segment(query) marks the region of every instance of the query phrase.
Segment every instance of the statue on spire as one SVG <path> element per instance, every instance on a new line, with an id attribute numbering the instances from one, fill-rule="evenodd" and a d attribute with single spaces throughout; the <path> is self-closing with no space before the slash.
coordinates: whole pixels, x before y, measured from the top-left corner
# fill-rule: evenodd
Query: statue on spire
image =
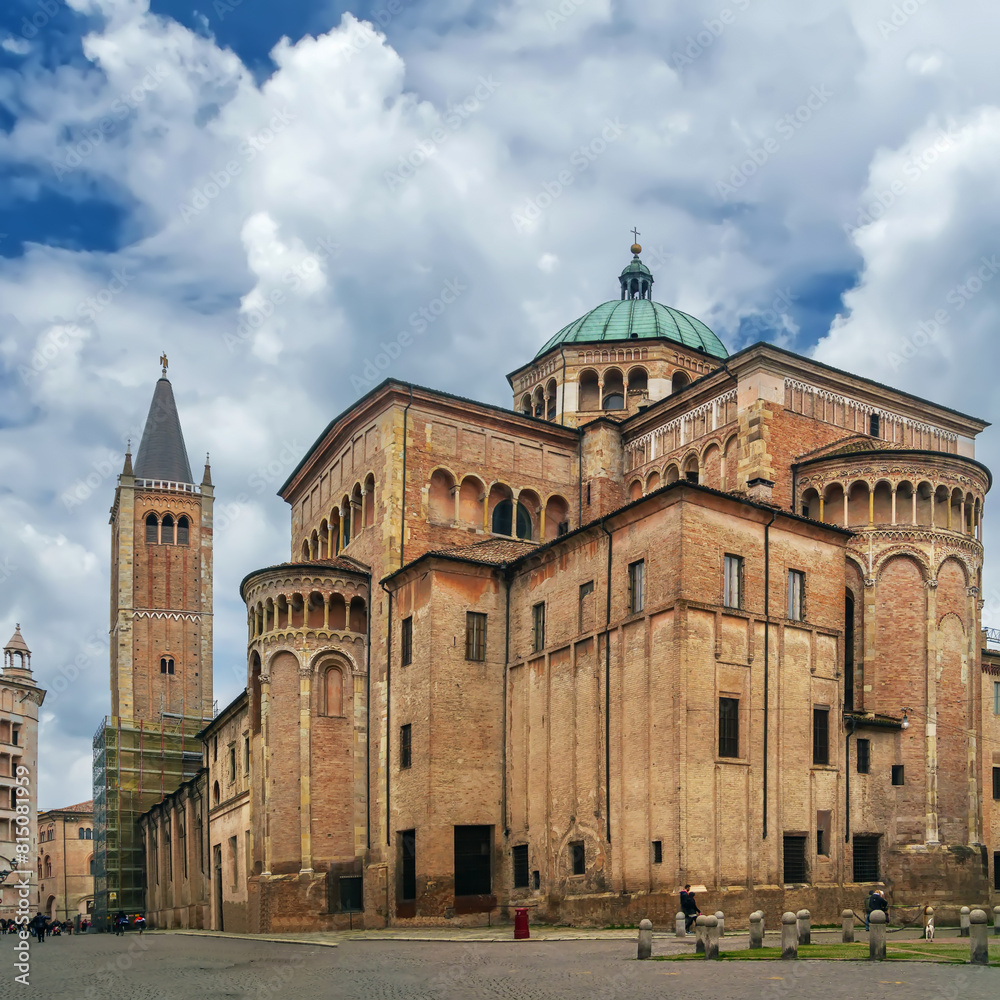
<path id="1" fill-rule="evenodd" d="M 162 377 L 166 377 L 169 361 L 168 363 L 168 358 L 165 352 L 163 352 L 159 360 L 162 367 Z"/>

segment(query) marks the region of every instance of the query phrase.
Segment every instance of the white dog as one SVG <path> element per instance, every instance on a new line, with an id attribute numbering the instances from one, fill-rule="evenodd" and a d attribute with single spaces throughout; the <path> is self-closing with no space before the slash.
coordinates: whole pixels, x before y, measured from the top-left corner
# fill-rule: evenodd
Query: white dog
<path id="1" fill-rule="evenodd" d="M 925 926 L 925 939 L 928 941 L 934 941 L 934 920 L 932 915 L 928 920 Z"/>

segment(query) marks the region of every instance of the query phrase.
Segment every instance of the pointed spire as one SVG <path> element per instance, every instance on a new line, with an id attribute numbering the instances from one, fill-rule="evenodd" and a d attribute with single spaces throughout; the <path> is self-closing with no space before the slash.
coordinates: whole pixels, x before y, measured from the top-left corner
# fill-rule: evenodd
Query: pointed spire
<path id="1" fill-rule="evenodd" d="M 123 467 L 121 475 L 126 476 L 133 476 L 132 456 L 131 451 L 131 442 L 129 437 L 129 439 Z"/>
<path id="2" fill-rule="evenodd" d="M 194 483 L 170 381 L 164 375 L 157 381 L 135 463 L 135 476 L 139 479 L 163 480 L 182 483 Z"/>
<path id="3" fill-rule="evenodd" d="M 26 671 L 30 674 L 31 652 L 20 632 L 19 622 L 15 628 L 15 632 L 4 648 L 4 669 Z"/>
<path id="4" fill-rule="evenodd" d="M 203 475 L 202 486 L 212 486 L 210 463 L 210 457 L 208 453 L 206 453 L 206 458 Z"/>

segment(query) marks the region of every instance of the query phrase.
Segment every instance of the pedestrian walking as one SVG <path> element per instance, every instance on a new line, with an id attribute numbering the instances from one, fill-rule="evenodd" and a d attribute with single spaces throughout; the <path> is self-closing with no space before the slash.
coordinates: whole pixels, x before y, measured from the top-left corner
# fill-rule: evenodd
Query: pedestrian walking
<path id="1" fill-rule="evenodd" d="M 685 916 L 685 930 L 689 933 L 697 918 L 701 912 L 696 903 L 694 894 L 691 890 L 690 885 L 686 885 L 680 894 L 680 900 L 681 910 Z"/>

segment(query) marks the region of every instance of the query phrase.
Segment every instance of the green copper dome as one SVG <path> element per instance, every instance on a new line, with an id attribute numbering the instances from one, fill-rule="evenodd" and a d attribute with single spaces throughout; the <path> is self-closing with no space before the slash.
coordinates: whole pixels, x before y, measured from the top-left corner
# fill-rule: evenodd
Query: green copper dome
<path id="1" fill-rule="evenodd" d="M 560 344 L 664 338 L 722 359 L 728 358 L 728 352 L 717 336 L 701 321 L 681 311 L 647 299 L 624 299 L 605 302 L 565 327 L 546 343 L 535 357 L 540 356 Z"/>
<path id="2" fill-rule="evenodd" d="M 633 258 L 620 274 L 621 299 L 605 302 L 562 329 L 541 348 L 536 359 L 560 344 L 577 343 L 593 343 L 663 338 L 722 359 L 728 358 L 728 351 L 716 335 L 701 321 L 679 310 L 652 301 L 652 286 L 655 279 L 647 266 L 639 259 L 640 245 L 635 243 L 632 247 Z"/>

